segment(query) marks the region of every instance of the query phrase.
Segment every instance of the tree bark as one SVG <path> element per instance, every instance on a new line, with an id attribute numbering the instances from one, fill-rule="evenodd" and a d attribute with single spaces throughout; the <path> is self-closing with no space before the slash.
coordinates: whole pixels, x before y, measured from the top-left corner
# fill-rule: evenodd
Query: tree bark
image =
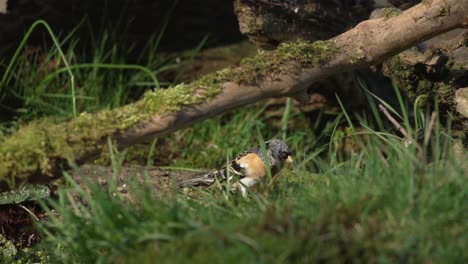
<path id="1" fill-rule="evenodd" d="M 378 64 L 392 56 L 409 48 L 420 42 L 458 27 L 468 27 L 468 0 L 434 0 L 421 3 L 396 16 L 365 21 L 348 31 L 328 41 L 318 41 L 313 43 L 301 42 L 280 45 L 277 50 L 259 53 L 255 58 L 244 61 L 239 68 L 226 69 L 200 79 L 189 84 L 184 84 L 162 91 L 149 92 L 142 100 L 122 108 L 93 114 L 85 114 L 66 123 L 55 124 L 45 120 L 20 128 L 18 132 L 3 140 L 0 146 L 0 181 L 10 184 L 27 181 L 46 181 L 58 176 L 57 173 L 71 160 L 83 163 L 92 159 L 96 153 L 102 150 L 107 138 L 111 137 L 122 148 L 150 138 L 161 136 L 212 116 L 265 99 L 289 96 L 301 101 L 308 101 L 307 89 L 310 85 L 333 74 Z M 185 91 L 185 94 L 179 94 L 174 91 Z M 16 162 L 27 165 L 20 167 Z"/>
<path id="2" fill-rule="evenodd" d="M 295 1 L 287 0 L 283 1 L 267 0 L 235 0 L 235 11 L 239 21 L 239 28 L 241 33 L 247 36 L 249 40 L 265 48 L 276 46 L 280 43 L 293 41 L 300 39 L 311 41 L 328 39 L 337 35 L 345 31 L 359 22 L 368 19 L 370 14 L 376 7 L 375 0 L 369 0 L 354 1 L 344 0 L 331 1 L 327 0 L 313 0 Z"/>

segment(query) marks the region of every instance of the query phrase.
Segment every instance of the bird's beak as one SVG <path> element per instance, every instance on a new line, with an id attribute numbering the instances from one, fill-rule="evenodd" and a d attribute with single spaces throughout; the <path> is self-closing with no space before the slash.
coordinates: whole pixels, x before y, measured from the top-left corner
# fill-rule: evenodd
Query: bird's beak
<path id="1" fill-rule="evenodd" d="M 292 164 L 293 162 L 293 158 L 290 156 L 288 156 L 286 160 L 286 163 Z"/>

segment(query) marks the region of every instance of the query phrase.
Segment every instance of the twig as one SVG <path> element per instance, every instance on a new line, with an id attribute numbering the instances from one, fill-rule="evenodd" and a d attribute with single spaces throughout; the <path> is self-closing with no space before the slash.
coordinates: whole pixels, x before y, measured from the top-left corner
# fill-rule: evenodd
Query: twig
<path id="1" fill-rule="evenodd" d="M 424 153 L 424 149 L 400 124 L 396 121 L 382 104 L 379 104 L 379 108 L 380 110 L 394 126 L 405 138 L 407 140 L 417 148 L 419 154 Z"/>
<path id="2" fill-rule="evenodd" d="M 38 217 L 30 210 L 26 207 L 20 204 L 19 206 L 31 215 L 36 221 L 40 221 Z"/>
<path id="3" fill-rule="evenodd" d="M 396 121 L 382 104 L 379 104 L 379 108 L 381 111 L 394 126 L 405 138 L 410 138 L 409 135 L 405 129 Z"/>
<path id="4" fill-rule="evenodd" d="M 435 122 L 436 117 L 436 113 L 434 111 L 431 115 L 431 117 L 429 123 L 425 132 L 424 141 L 424 148 L 427 148 L 427 146 L 429 142 L 430 138 L 432 134 L 431 132 L 432 132 Z"/>

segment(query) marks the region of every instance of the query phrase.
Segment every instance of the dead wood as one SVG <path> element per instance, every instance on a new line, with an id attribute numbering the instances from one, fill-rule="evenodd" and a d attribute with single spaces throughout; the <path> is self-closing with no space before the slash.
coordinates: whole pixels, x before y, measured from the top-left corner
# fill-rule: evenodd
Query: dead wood
<path id="1" fill-rule="evenodd" d="M 190 84 L 183 84 L 165 91 L 154 92 L 137 102 L 120 109 L 83 116 L 65 123 L 45 123 L 38 127 L 26 126 L 8 138 L 4 139 L 0 146 L 0 182 L 46 181 L 58 176 L 56 172 L 66 163 L 72 159 L 82 163 L 92 160 L 101 149 L 109 136 L 121 147 L 126 147 L 139 142 L 166 134 L 212 116 L 268 98 L 292 97 L 300 101 L 308 101 L 307 88 L 312 84 L 329 76 L 342 72 L 378 64 L 392 56 L 430 38 L 458 27 L 466 27 L 468 23 L 468 0 L 434 0 L 421 3 L 396 16 L 365 21 L 359 24 L 354 28 L 330 40 L 311 43 L 301 42 L 281 45 L 277 50 L 259 53 L 255 58 L 245 61 L 240 67 L 216 72 L 210 77 L 203 78 Z M 182 100 L 171 93 L 182 90 L 186 92 Z M 28 139 L 38 135 L 37 139 L 28 143 L 22 143 L 21 139 Z M 15 162 L 28 165 L 23 167 L 17 166 Z M 162 104 L 161 100 L 165 101 L 169 106 Z"/>
<path id="2" fill-rule="evenodd" d="M 276 46 L 280 43 L 301 39 L 311 41 L 327 39 L 331 38 L 345 31 L 360 22 L 369 18 L 370 13 L 377 7 L 374 0 L 351 1 L 345 0 L 334 1 L 324 0 L 285 1 L 265 0 L 235 0 L 235 11 L 239 21 L 239 28 L 241 33 L 247 36 L 249 40 L 265 48 Z"/>

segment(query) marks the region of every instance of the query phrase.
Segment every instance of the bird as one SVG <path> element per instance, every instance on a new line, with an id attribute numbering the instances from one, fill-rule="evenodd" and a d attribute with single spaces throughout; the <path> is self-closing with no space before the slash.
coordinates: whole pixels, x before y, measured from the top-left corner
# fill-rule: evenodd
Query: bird
<path id="1" fill-rule="evenodd" d="M 260 144 L 241 153 L 234 159 L 225 166 L 220 169 L 191 179 L 179 182 L 178 185 L 181 188 L 190 186 L 199 187 L 208 187 L 217 181 L 222 182 L 228 180 L 232 180 L 232 178 L 237 176 L 239 178 L 239 182 L 233 184 L 233 192 L 239 186 L 242 196 L 247 197 L 247 189 L 254 186 L 267 177 L 267 166 L 266 161 L 268 161 L 271 173 L 272 176 L 276 175 L 283 167 L 287 163 L 293 163 L 291 148 L 285 141 L 278 139 L 271 139 L 271 140 L 264 142 L 266 153 L 265 151 L 266 157 L 263 156 L 262 149 Z"/>

